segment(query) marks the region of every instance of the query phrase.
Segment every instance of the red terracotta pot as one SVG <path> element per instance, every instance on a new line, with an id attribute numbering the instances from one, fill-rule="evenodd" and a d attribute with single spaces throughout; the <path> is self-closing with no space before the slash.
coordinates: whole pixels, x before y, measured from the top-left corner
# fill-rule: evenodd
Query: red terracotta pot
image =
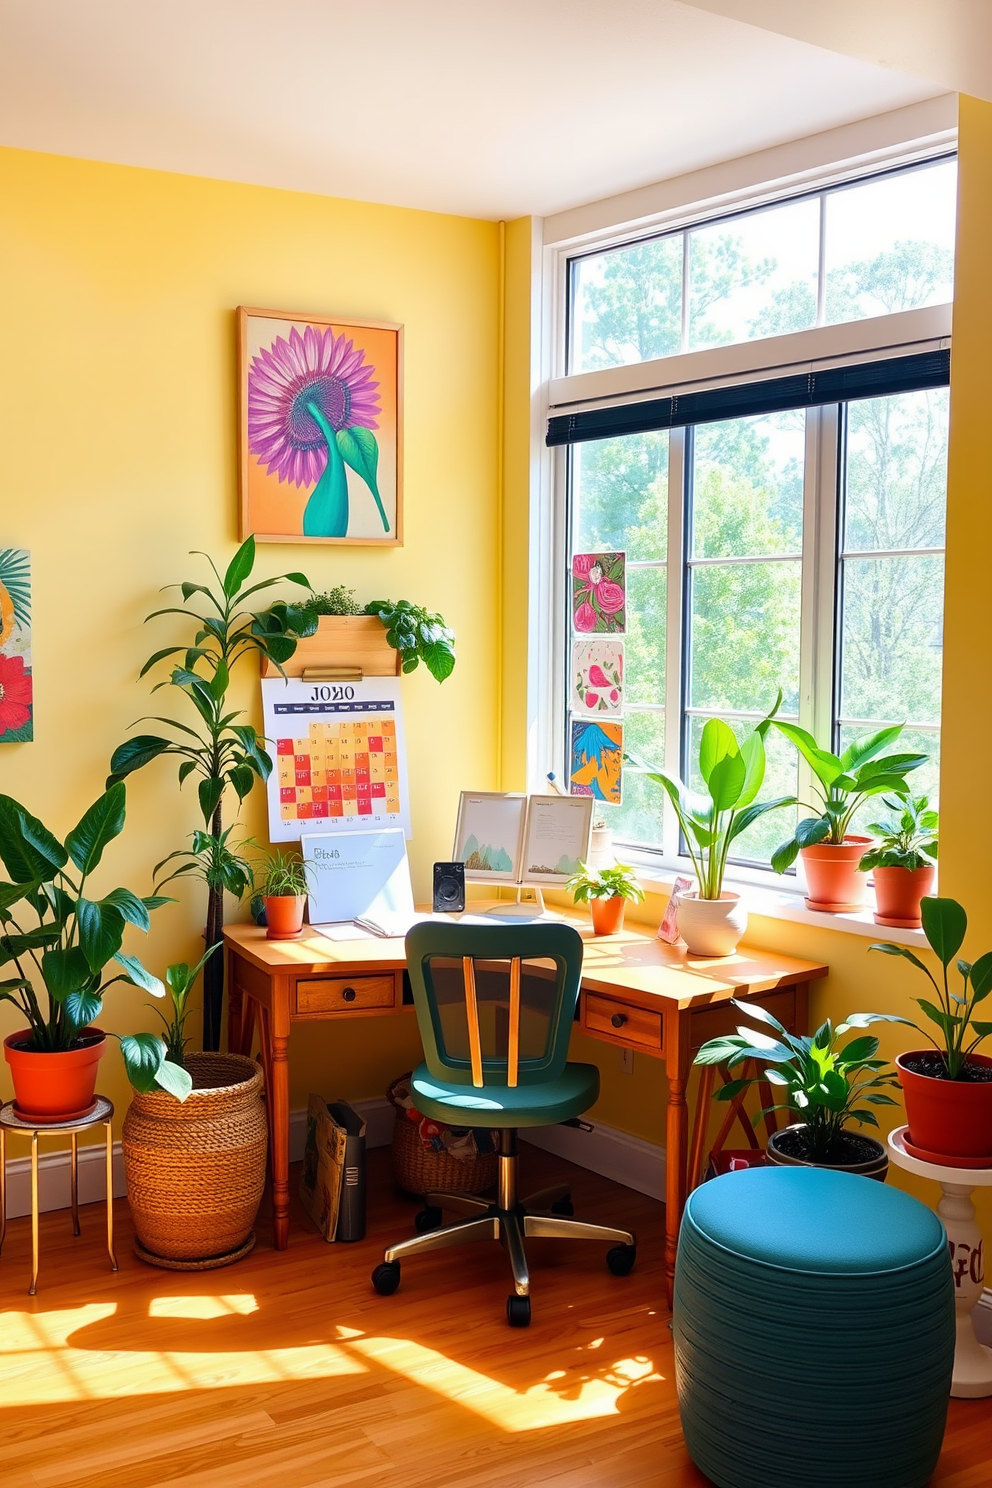
<path id="1" fill-rule="evenodd" d="M 921 924 L 921 899 L 931 893 L 935 872 L 934 866 L 923 866 L 914 870 L 896 866 L 874 868 L 873 874 L 876 902 L 874 921 L 881 925 L 903 928 L 919 928 Z"/>
<path id="2" fill-rule="evenodd" d="M 41 1052 L 16 1046 L 29 1037 L 26 1030 L 19 1030 L 4 1038 L 4 1056 L 11 1069 L 17 1113 L 42 1124 L 80 1118 L 93 1108 L 98 1064 L 106 1049 L 106 1037 L 101 1030 L 91 1026 L 81 1033 L 80 1038 L 89 1041 L 67 1051 Z"/>
<path id="3" fill-rule="evenodd" d="M 282 940 L 295 938 L 301 933 L 306 899 L 305 895 L 294 896 L 283 895 L 264 898 L 267 930 L 267 939 Z"/>
<path id="4" fill-rule="evenodd" d="M 841 845 L 823 842 L 801 849 L 800 855 L 804 866 L 807 884 L 806 906 L 811 909 L 835 913 L 860 909 L 865 902 L 866 876 L 858 871 L 858 864 L 873 840 L 867 836 L 847 835 Z"/>
<path id="5" fill-rule="evenodd" d="M 594 935 L 608 935 L 616 933 L 621 930 L 623 925 L 626 901 L 622 896 L 616 895 L 610 897 L 589 900 Z"/>
<path id="6" fill-rule="evenodd" d="M 914 1146 L 931 1153 L 956 1158 L 987 1159 L 992 1157 L 992 1082 L 984 1083 L 944 1080 L 920 1074 L 906 1067 L 904 1061 L 932 1051 L 910 1051 L 896 1059 L 897 1072 L 904 1096 L 910 1139 Z M 992 1068 L 992 1058 L 972 1053 L 968 1062 Z"/>

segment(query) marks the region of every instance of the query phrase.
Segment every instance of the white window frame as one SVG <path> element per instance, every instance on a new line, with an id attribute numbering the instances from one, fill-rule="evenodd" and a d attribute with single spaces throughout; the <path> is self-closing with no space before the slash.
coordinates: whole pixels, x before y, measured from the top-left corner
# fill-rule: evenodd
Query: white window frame
<path id="1" fill-rule="evenodd" d="M 569 263 L 573 258 L 757 207 L 778 204 L 827 186 L 857 182 L 900 166 L 920 165 L 953 152 L 955 141 L 946 135 L 854 166 L 835 165 L 805 177 L 791 190 L 765 184 L 739 193 L 731 200 L 676 208 L 651 220 L 545 244 L 543 251 L 543 333 L 536 367 L 542 394 L 533 401 L 542 444 L 546 417 L 814 370 L 949 347 L 952 305 L 948 304 L 671 356 L 612 369 L 566 375 L 565 361 Z M 566 550 L 568 446 L 542 451 L 534 462 L 536 500 L 532 504 L 531 651 L 528 767 L 530 788 L 539 789 L 549 769 L 564 774 L 565 758 L 568 554 Z M 833 720 L 837 579 L 844 556 L 838 541 L 839 404 L 807 409 L 807 453 L 804 482 L 799 721 L 819 738 L 828 736 Z M 670 430 L 665 715 L 679 726 L 666 728 L 666 769 L 678 774 L 681 767 L 683 580 L 683 470 L 686 442 L 684 430 Z M 689 869 L 689 860 L 671 851 L 679 836 L 672 806 L 664 800 L 664 850 L 631 854 L 640 868 L 667 876 Z M 763 869 L 732 865 L 728 879 L 800 893 L 802 884 Z M 810 771 L 800 760 L 800 796 L 809 799 Z"/>

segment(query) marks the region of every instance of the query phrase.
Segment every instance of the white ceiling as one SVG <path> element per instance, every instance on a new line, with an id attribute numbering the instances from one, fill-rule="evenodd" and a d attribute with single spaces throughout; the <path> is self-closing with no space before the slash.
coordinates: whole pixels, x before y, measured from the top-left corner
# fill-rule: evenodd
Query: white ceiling
<path id="1" fill-rule="evenodd" d="M 946 88 L 673 0 L 373 0 L 365 5 L 332 0 L 0 0 L 0 143 L 23 148 L 487 218 L 542 215 L 934 96 Z"/>

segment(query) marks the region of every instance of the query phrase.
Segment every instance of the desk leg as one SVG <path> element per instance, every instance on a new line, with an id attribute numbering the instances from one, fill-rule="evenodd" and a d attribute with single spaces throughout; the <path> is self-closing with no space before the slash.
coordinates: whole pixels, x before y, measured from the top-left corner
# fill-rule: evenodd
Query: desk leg
<path id="1" fill-rule="evenodd" d="M 2 1248 L 6 1232 L 6 1142 L 5 1131 L 0 1127 L 0 1252 Z"/>
<path id="2" fill-rule="evenodd" d="M 113 1141 L 111 1120 L 105 1123 L 106 1135 L 106 1197 L 107 1219 L 107 1247 L 112 1269 L 115 1273 L 119 1270 L 114 1248 L 113 1189 Z"/>
<path id="3" fill-rule="evenodd" d="M 33 1131 L 31 1141 L 31 1219 L 32 1241 L 32 1277 L 28 1295 L 36 1296 L 39 1269 L 39 1198 L 38 1175 L 38 1131 Z"/>
<path id="4" fill-rule="evenodd" d="M 78 1156 L 77 1133 L 72 1131 L 71 1138 L 70 1177 L 71 1193 L 71 1210 L 74 1236 L 77 1237 L 81 1234 L 78 1205 Z"/>
<path id="5" fill-rule="evenodd" d="M 690 1058 L 689 1019 L 675 1010 L 665 1016 L 664 1039 L 669 1090 L 666 1124 L 665 1282 L 668 1305 L 672 1306 L 678 1236 L 688 1186 L 688 1123 L 687 1088 Z"/>
<path id="6" fill-rule="evenodd" d="M 270 1045 L 269 1054 L 271 1159 L 274 1239 L 276 1250 L 284 1250 L 288 1245 L 289 1222 L 289 1072 L 288 1053 L 290 1023 L 289 1012 L 290 989 L 288 978 L 272 977 L 272 1005 L 267 1018 Z"/>

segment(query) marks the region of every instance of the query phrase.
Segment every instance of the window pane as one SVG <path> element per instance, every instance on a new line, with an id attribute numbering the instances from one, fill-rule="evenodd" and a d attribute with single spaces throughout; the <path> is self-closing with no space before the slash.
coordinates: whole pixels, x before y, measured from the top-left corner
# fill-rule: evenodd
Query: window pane
<path id="1" fill-rule="evenodd" d="M 845 536 L 845 550 L 852 551 L 944 546 L 949 394 L 944 388 L 882 398 L 861 400 L 848 404 Z"/>
<path id="2" fill-rule="evenodd" d="M 797 808 L 793 806 L 770 812 L 760 818 L 734 841 L 731 856 L 734 862 L 768 863 L 774 850 L 789 838 L 797 819 Z M 773 727 L 766 736 L 766 775 L 757 799 L 767 801 L 782 797 L 796 797 L 798 786 L 798 766 L 796 749 Z M 694 789 L 703 790 L 704 784 L 698 770 L 700 739 L 706 719 L 695 717 L 690 722 L 691 785 Z M 740 741 L 751 731 L 753 724 L 743 720 L 727 720 Z"/>
<path id="3" fill-rule="evenodd" d="M 783 693 L 783 711 L 788 714 L 798 711 L 800 620 L 801 564 L 797 561 L 762 564 L 721 565 L 694 569 L 692 587 L 690 705 L 719 711 L 729 709 L 765 712 L 773 705 L 779 687 Z"/>
<path id="4" fill-rule="evenodd" d="M 625 697 L 628 704 L 664 705 L 666 676 L 666 609 L 667 575 L 665 568 L 635 569 L 627 570 L 628 622 L 625 649 Z"/>
<path id="5" fill-rule="evenodd" d="M 663 789 L 625 761 L 623 777 L 622 800 L 620 806 L 607 806 L 597 802 L 596 808 L 613 832 L 616 843 L 661 849 L 663 842 Z M 624 722 L 624 751 L 651 769 L 663 768 L 665 756 L 665 714 L 658 712 L 646 712 L 636 710 L 627 712 Z"/>
<path id="6" fill-rule="evenodd" d="M 742 342 L 761 337 L 809 328 L 816 323 L 820 206 L 816 197 L 701 227 L 689 233 L 690 292 L 689 349 Z"/>
<path id="7" fill-rule="evenodd" d="M 579 373 L 606 367 L 622 366 L 671 355 L 681 348 L 683 234 L 676 234 L 576 260 L 571 264 L 571 305 L 569 373 Z"/>
<path id="8" fill-rule="evenodd" d="M 765 417 L 723 421 L 696 426 L 694 433 L 692 557 L 740 557 L 802 552 L 803 477 L 805 438 L 805 412 L 798 410 Z"/>
<path id="9" fill-rule="evenodd" d="M 827 194 L 825 235 L 826 323 L 832 324 L 948 302 L 952 299 L 956 188 L 956 161 L 945 161 L 933 166 L 894 174 Z"/>
<path id="10" fill-rule="evenodd" d="M 663 560 L 666 556 L 669 436 L 667 430 L 575 445 L 572 451 L 572 506 L 573 552 L 625 551 L 629 562 Z"/>
<path id="11" fill-rule="evenodd" d="M 939 721 L 941 682 L 943 589 L 943 557 L 928 556 L 846 560 L 843 566 L 842 679 L 842 717 L 901 721 L 908 719 L 930 723 Z"/>

